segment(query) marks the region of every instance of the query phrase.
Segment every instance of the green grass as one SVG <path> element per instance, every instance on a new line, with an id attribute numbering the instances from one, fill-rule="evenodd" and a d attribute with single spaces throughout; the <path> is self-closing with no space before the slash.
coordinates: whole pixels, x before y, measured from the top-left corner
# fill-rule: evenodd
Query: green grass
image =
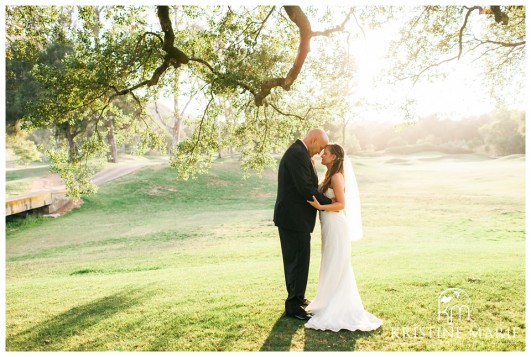
<path id="1" fill-rule="evenodd" d="M 6 181 L 13 181 L 25 179 L 30 178 L 34 178 L 49 175 L 49 167 L 42 164 L 36 167 L 31 167 L 15 169 L 10 170 L 6 172 Z"/>
<path id="2" fill-rule="evenodd" d="M 18 195 L 26 193 L 31 190 L 33 180 L 38 177 L 46 176 L 50 174 L 48 166 L 45 166 L 41 165 L 34 167 L 29 166 L 26 168 L 22 168 L 14 169 L 6 171 L 6 186 L 5 191 L 7 195 Z"/>
<path id="3" fill-rule="evenodd" d="M 365 308 L 384 320 L 383 326 L 375 332 L 324 332 L 305 329 L 300 321 L 282 317 L 285 294 L 280 246 L 271 215 L 276 193 L 276 173 L 267 171 L 262 178 L 242 179 L 236 162 L 228 160 L 217 161 L 210 174 L 193 181 L 178 182 L 171 168 L 151 167 L 103 185 L 96 196 L 85 199 L 83 207 L 57 219 L 34 219 L 28 223 L 8 220 L 6 227 L 6 350 L 11 351 L 320 351 L 413 351 L 431 350 L 446 351 L 525 350 L 525 215 L 524 162 L 520 160 L 493 160 L 478 156 L 429 153 L 396 157 L 353 158 L 362 195 L 364 240 L 353 243 L 352 263 Z M 457 321 L 454 326 L 437 320 L 437 297 L 442 290 L 455 287 L 465 290 L 471 298 L 471 321 Z M 320 241 L 318 224 L 312 238 L 312 257 L 307 297 L 315 296 L 319 263 Z M 412 335 L 415 328 L 431 329 L 444 334 L 430 338 Z M 495 328 L 514 329 L 515 334 L 495 336 Z M 464 330 L 459 337 L 448 335 L 451 328 Z M 470 335 L 469 330 L 483 331 L 481 336 Z"/>

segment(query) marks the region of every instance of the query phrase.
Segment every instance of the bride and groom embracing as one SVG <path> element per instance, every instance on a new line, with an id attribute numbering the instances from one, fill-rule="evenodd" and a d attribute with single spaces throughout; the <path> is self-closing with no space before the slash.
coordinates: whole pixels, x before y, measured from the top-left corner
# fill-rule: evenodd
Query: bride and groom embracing
<path id="1" fill-rule="evenodd" d="M 279 231 L 284 269 L 285 280 L 288 296 L 285 302 L 285 316 L 307 321 L 305 326 L 313 329 L 338 331 L 342 329 L 367 331 L 376 330 L 383 322 L 365 310 L 359 294 L 351 263 L 351 240 L 361 239 L 361 219 L 358 189 L 352 166 L 342 147 L 336 144 L 329 145 L 327 135 L 322 129 L 314 129 L 309 131 L 304 139 L 298 140 L 289 147 L 280 161 L 278 173 L 278 190 L 274 213 L 274 221 Z M 320 213 L 322 245 L 318 286 L 315 298 L 311 302 L 305 298 L 310 258 L 310 238 L 314 228 L 318 209 Z M 311 158 L 321 152 L 322 164 L 327 167 L 327 173 L 321 185 L 318 184 L 318 176 Z"/>

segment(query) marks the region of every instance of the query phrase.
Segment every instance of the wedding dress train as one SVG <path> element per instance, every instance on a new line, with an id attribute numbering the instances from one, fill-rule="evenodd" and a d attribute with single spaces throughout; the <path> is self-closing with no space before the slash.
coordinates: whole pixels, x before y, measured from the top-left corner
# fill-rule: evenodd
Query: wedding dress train
<path id="1" fill-rule="evenodd" d="M 374 330 L 381 326 L 382 321 L 371 313 L 365 311 L 357 286 L 351 263 L 351 240 L 347 231 L 348 225 L 344 212 L 320 211 L 322 245 L 321 250 L 321 259 L 317 292 L 316 296 L 306 309 L 314 315 L 305 325 L 305 327 L 320 330 L 331 330 L 336 332 L 342 329 L 368 331 Z M 334 198 L 334 192 L 330 187 L 325 194 L 330 198 Z"/>

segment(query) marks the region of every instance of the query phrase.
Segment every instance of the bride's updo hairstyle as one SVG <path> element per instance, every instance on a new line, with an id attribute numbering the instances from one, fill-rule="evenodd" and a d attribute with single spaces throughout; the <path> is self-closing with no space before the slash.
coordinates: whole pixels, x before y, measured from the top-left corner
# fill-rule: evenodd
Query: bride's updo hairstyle
<path id="1" fill-rule="evenodd" d="M 339 172 L 344 175 L 344 171 L 343 164 L 345 152 L 343 148 L 338 144 L 331 144 L 326 146 L 325 150 L 328 149 L 330 153 L 336 156 L 336 158 L 331 167 L 330 170 L 327 170 L 325 177 L 322 183 L 321 188 L 322 192 L 326 192 L 331 185 L 331 179 L 333 175 Z"/>

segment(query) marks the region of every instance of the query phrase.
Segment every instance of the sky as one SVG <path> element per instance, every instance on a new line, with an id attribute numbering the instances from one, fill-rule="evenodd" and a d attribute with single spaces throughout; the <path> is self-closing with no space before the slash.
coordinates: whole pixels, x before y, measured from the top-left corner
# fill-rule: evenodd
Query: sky
<path id="1" fill-rule="evenodd" d="M 464 56 L 461 60 L 448 62 L 440 66 L 448 73 L 446 78 L 432 82 L 420 81 L 413 87 L 409 84 L 404 83 L 396 86 L 386 86 L 383 78 L 375 77 L 381 69 L 389 65 L 386 57 L 388 50 L 388 44 L 398 30 L 398 26 L 391 24 L 375 30 L 365 29 L 366 41 L 361 36 L 354 44 L 354 54 L 359 64 L 360 90 L 369 98 L 388 97 L 390 101 L 400 103 L 407 96 L 416 99 L 415 114 L 420 117 L 436 114 L 451 119 L 459 119 L 465 117 L 487 113 L 497 108 L 488 93 L 488 88 L 484 88 L 478 79 L 480 75 L 478 65 L 471 62 L 471 58 Z M 372 115 L 384 120 L 387 114 L 389 120 L 396 120 L 392 109 L 385 111 L 374 111 Z M 521 103 L 516 109 L 525 109 L 525 104 Z M 447 56 L 452 57 L 454 53 Z M 371 112 L 366 114 L 371 116 Z"/>

